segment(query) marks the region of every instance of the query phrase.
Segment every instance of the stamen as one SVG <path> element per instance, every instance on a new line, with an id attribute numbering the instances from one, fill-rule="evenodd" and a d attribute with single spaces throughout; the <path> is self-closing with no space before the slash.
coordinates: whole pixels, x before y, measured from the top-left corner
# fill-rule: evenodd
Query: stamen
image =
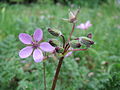
<path id="1" fill-rule="evenodd" d="M 38 48 L 39 45 L 38 42 L 32 42 L 33 49 L 34 47 L 35 49 Z"/>

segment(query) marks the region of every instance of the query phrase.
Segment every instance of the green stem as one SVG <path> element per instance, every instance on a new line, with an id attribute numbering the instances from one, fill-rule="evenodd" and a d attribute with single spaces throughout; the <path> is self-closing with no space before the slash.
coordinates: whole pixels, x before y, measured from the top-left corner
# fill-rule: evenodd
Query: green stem
<path id="1" fill-rule="evenodd" d="M 45 62 L 43 60 L 43 70 L 44 82 L 44 90 L 47 90 L 46 85 L 46 77 L 45 66 Z"/>

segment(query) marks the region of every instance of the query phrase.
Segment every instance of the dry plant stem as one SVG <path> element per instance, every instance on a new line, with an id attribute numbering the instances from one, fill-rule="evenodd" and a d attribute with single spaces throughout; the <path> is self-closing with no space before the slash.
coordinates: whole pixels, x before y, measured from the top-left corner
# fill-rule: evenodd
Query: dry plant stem
<path id="1" fill-rule="evenodd" d="M 47 90 L 46 85 L 46 77 L 45 66 L 45 62 L 43 60 L 43 69 L 44 81 L 44 90 Z"/>
<path id="2" fill-rule="evenodd" d="M 69 42 L 74 31 L 75 27 L 75 23 L 73 23 L 72 30 L 70 33 L 70 35 L 68 39 L 68 43 Z"/>
<path id="3" fill-rule="evenodd" d="M 56 85 L 58 77 L 61 67 L 64 57 L 61 57 L 59 60 L 59 61 L 56 71 L 53 81 L 51 90 L 55 90 Z"/>

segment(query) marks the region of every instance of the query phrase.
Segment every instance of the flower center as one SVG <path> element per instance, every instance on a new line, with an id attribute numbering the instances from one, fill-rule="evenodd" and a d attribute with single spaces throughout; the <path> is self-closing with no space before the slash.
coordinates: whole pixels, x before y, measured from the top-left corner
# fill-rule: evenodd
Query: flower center
<path id="1" fill-rule="evenodd" d="M 35 49 L 39 47 L 39 43 L 37 42 L 32 42 L 33 49 L 34 47 Z"/>

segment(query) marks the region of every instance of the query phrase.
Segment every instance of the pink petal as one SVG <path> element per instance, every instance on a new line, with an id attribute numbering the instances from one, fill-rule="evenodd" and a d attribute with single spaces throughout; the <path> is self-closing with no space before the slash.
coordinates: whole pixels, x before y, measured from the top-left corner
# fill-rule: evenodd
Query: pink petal
<path id="1" fill-rule="evenodd" d="M 66 57 L 70 56 L 72 53 L 72 51 L 68 52 L 65 56 Z M 69 48 L 69 50 L 73 50 L 73 48 Z"/>
<path id="2" fill-rule="evenodd" d="M 77 28 L 85 30 L 84 29 L 86 28 L 84 24 L 83 23 L 78 26 L 77 27 Z"/>
<path id="3" fill-rule="evenodd" d="M 33 53 L 33 58 L 35 62 L 41 62 L 43 59 L 44 58 L 41 50 L 39 49 L 35 49 Z"/>
<path id="4" fill-rule="evenodd" d="M 43 51 L 48 52 L 52 52 L 56 49 L 47 42 L 42 42 L 40 45 L 40 47 Z"/>
<path id="5" fill-rule="evenodd" d="M 20 49 L 19 56 L 22 58 L 26 58 L 31 55 L 33 50 L 32 46 L 28 46 L 26 47 L 21 50 Z"/>
<path id="6" fill-rule="evenodd" d="M 32 40 L 32 38 L 29 34 L 21 33 L 20 35 L 19 33 L 19 38 L 22 43 L 27 44 L 31 44 Z"/>
<path id="7" fill-rule="evenodd" d="M 38 41 L 42 40 L 43 36 L 43 33 L 41 29 L 36 29 L 33 36 L 34 40 L 40 42 Z"/>
<path id="8" fill-rule="evenodd" d="M 93 25 L 89 22 L 91 21 L 87 21 L 85 24 L 85 25 L 87 28 Z"/>
<path id="9" fill-rule="evenodd" d="M 70 56 L 72 53 L 72 51 L 68 52 L 65 56 L 66 57 Z"/>

